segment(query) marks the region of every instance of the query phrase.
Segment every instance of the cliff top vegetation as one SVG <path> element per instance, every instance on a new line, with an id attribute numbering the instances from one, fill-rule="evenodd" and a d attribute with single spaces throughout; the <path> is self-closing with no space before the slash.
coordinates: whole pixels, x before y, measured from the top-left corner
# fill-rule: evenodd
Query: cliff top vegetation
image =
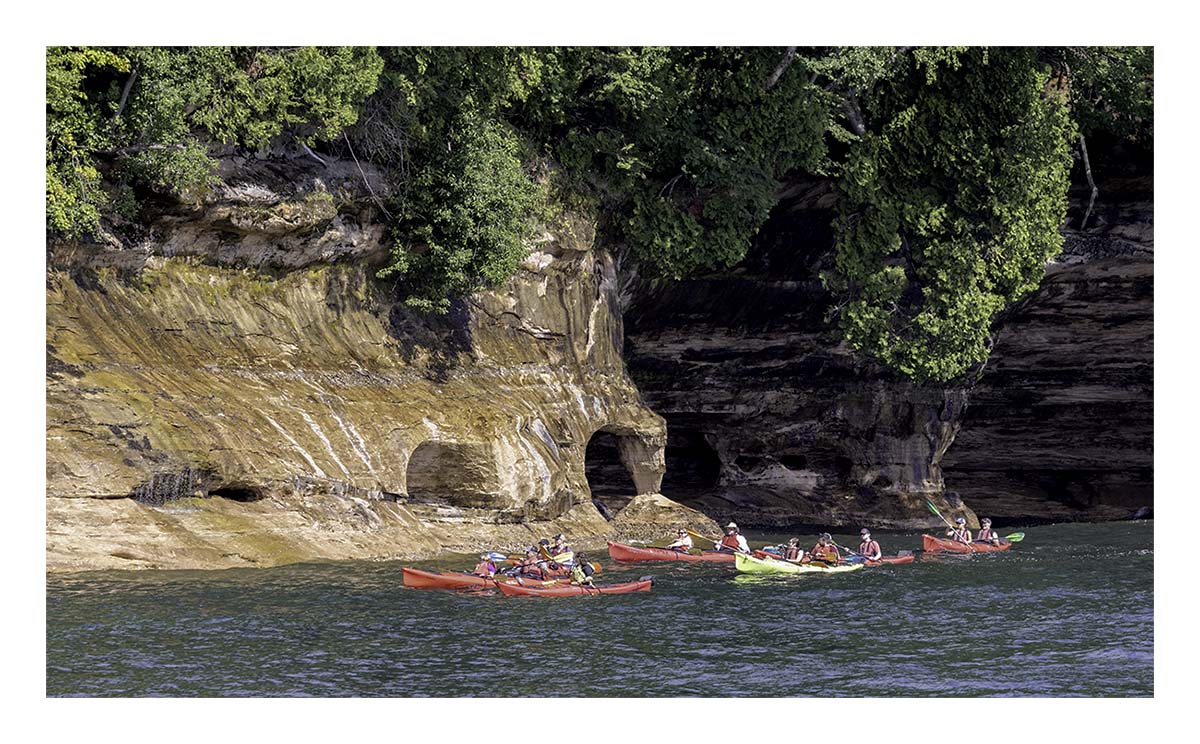
<path id="1" fill-rule="evenodd" d="M 1038 286 L 1046 262 L 1060 251 L 1073 163 L 1086 160 L 1086 141 L 1097 136 L 1152 149 L 1153 50 L 1135 47 L 511 48 L 51 47 L 47 52 L 47 229 L 53 239 L 93 240 L 148 220 L 148 205 L 158 198 L 201 199 L 217 182 L 217 156 L 231 152 L 266 158 L 287 148 L 318 159 L 321 153 L 349 154 L 385 169 L 391 186 L 381 210 L 390 222 L 393 253 L 379 275 L 393 278 L 410 306 L 444 312 L 451 297 L 501 282 L 517 269 L 536 222 L 564 202 L 598 212 L 607 244 L 643 276 L 683 277 L 733 266 L 741 260 L 791 179 L 817 177 L 835 182 L 839 192 L 834 261 L 823 277 L 838 326 L 852 347 L 918 382 L 950 380 L 987 358 L 991 323 L 998 314 Z"/>

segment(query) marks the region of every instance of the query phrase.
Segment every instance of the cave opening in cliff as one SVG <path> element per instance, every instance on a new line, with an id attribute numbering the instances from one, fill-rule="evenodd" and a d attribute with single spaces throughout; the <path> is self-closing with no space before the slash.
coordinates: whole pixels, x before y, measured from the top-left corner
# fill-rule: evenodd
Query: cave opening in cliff
<path id="1" fill-rule="evenodd" d="M 247 503 L 261 500 L 264 496 L 260 489 L 244 485 L 230 485 L 220 488 L 211 490 L 207 493 L 211 497 L 221 498 L 242 503 Z"/>
<path id="2" fill-rule="evenodd" d="M 665 453 L 665 470 L 661 491 L 664 496 L 681 503 L 703 510 L 703 499 L 718 487 L 721 471 L 721 461 L 718 454 L 701 431 L 671 424 L 668 428 L 668 437 Z"/>
<path id="3" fill-rule="evenodd" d="M 485 506 L 491 501 L 485 482 L 487 470 L 487 452 L 464 444 L 427 441 L 419 445 L 410 456 L 407 469 L 407 495 L 410 502 L 440 505 L 465 506 Z"/>
<path id="4" fill-rule="evenodd" d="M 619 435 L 601 430 L 593 434 L 588 443 L 585 454 L 585 471 L 593 502 L 606 518 L 611 518 L 633 498 L 637 492 L 632 475 L 620 457 L 619 442 Z"/>

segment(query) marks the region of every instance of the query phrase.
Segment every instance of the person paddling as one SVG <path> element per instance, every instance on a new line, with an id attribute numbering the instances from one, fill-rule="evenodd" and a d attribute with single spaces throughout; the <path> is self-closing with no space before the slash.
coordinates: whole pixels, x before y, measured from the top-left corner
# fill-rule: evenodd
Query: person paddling
<path id="1" fill-rule="evenodd" d="M 872 561 L 877 561 L 881 558 L 882 554 L 881 548 L 878 542 L 872 539 L 871 534 L 868 529 L 864 528 L 860 530 L 860 544 L 857 551 L 866 559 Z"/>
<path id="2" fill-rule="evenodd" d="M 813 561 L 825 563 L 829 565 L 834 565 L 840 562 L 840 554 L 833 543 L 832 536 L 828 533 L 824 533 L 819 537 L 818 541 L 809 554 L 809 561 Z"/>
<path id="3" fill-rule="evenodd" d="M 546 579 L 546 572 L 538 550 L 532 546 L 527 550 L 524 558 L 516 566 L 518 573 L 524 576 L 537 579 Z"/>
<path id="4" fill-rule="evenodd" d="M 692 539 L 688 534 L 686 529 L 681 528 L 676 531 L 676 538 L 673 542 L 666 546 L 666 548 L 680 552 L 689 552 L 694 546 Z"/>
<path id="5" fill-rule="evenodd" d="M 571 571 L 571 584 L 593 587 L 593 579 L 594 569 L 582 553 L 576 556 L 576 562 Z"/>
<path id="6" fill-rule="evenodd" d="M 725 526 L 725 535 L 718 541 L 714 545 L 715 550 L 720 551 L 740 552 L 749 553 L 750 551 L 748 544 L 744 537 L 740 533 L 735 522 L 731 522 Z"/>
<path id="7" fill-rule="evenodd" d="M 1000 543 L 1000 538 L 997 532 L 990 527 L 992 523 L 989 517 L 981 519 L 981 527 L 975 537 L 975 542 L 984 542 L 995 545 Z"/>
<path id="8" fill-rule="evenodd" d="M 560 533 L 561 534 L 556 535 L 554 545 L 549 550 L 550 554 L 555 556 L 571 552 L 571 548 L 566 544 L 564 535 Z"/>
<path id="9" fill-rule="evenodd" d="M 972 543 L 971 533 L 966 526 L 966 520 L 962 516 L 955 519 L 956 526 L 953 528 L 948 528 L 945 534 L 954 540 L 968 545 Z"/>
<path id="10" fill-rule="evenodd" d="M 490 578 L 494 576 L 497 570 L 496 565 L 487 552 L 480 555 L 480 560 L 471 572 L 474 574 Z"/>
<path id="11" fill-rule="evenodd" d="M 804 558 L 805 554 L 800 546 L 798 537 L 793 537 L 788 542 L 781 552 L 781 557 L 785 560 L 793 562 L 799 562 Z"/>

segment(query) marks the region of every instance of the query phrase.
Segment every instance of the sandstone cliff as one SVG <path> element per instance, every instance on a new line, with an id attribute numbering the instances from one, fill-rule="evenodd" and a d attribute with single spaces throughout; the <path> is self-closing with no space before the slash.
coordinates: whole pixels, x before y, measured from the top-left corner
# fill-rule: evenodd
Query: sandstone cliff
<path id="1" fill-rule="evenodd" d="M 52 247 L 47 282 L 47 426 L 48 566 L 53 569 L 143 566 L 197 567 L 271 564 L 304 559 L 400 557 L 485 545 L 510 550 L 555 530 L 596 545 L 614 529 L 593 504 L 586 469 L 589 443 L 598 432 L 611 449 L 593 448 L 593 468 L 623 468 L 628 485 L 609 506 L 615 514 L 632 496 L 657 492 L 664 467 L 665 422 L 642 403 L 622 364 L 622 316 L 614 311 L 612 259 L 593 248 L 585 220 L 559 235 L 546 233 L 509 284 L 464 300 L 449 316 L 426 318 L 407 311 L 370 269 L 385 252 L 367 199 L 344 164 L 326 169 L 255 163 L 244 167 L 239 181 L 203 204 L 171 209 L 132 245 Z M 676 516 L 707 527 L 704 517 L 680 511 Z"/>

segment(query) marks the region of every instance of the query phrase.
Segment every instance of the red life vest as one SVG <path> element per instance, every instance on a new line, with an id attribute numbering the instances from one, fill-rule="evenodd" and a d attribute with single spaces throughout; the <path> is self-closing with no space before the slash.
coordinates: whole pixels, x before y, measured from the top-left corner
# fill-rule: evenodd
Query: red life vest
<path id="1" fill-rule="evenodd" d="M 998 539 L 998 535 L 994 530 L 990 529 L 985 530 L 981 529 L 977 535 L 975 540 L 984 541 Z"/>
<path id="2" fill-rule="evenodd" d="M 793 561 L 798 560 L 801 552 L 800 548 L 797 546 L 786 546 L 783 552 L 783 558 L 786 560 Z"/>
<path id="3" fill-rule="evenodd" d="M 735 533 L 733 534 L 728 534 L 722 537 L 719 544 L 734 550 L 740 550 L 740 544 L 738 539 L 738 535 Z"/>
<path id="4" fill-rule="evenodd" d="M 968 545 L 971 541 L 969 530 L 964 528 L 960 530 L 956 528 L 950 531 L 954 540 Z"/>
<path id="5" fill-rule="evenodd" d="M 881 556 L 881 549 L 877 541 L 871 540 L 860 543 L 859 552 L 864 556 L 870 557 L 873 559 Z"/>

